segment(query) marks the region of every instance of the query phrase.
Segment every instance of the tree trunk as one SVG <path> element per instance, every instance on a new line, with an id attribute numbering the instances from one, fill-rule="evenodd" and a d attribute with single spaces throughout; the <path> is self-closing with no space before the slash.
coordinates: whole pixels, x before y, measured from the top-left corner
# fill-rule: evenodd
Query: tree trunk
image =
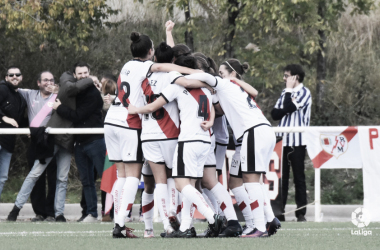
<path id="1" fill-rule="evenodd" d="M 190 13 L 190 9 L 189 0 L 185 3 L 184 9 L 185 15 L 185 19 L 187 24 L 187 28 L 185 34 L 185 42 L 188 47 L 194 52 L 193 36 L 192 32 L 189 27 L 190 25 L 191 16 Z"/>
<path id="2" fill-rule="evenodd" d="M 235 34 L 236 24 L 236 19 L 240 11 L 239 6 L 239 1 L 237 0 L 228 0 L 229 5 L 228 12 L 228 27 L 227 32 L 224 43 L 224 50 L 227 52 L 224 54 L 224 58 L 232 58 L 234 54 L 233 51 L 232 42 Z M 233 7 L 236 10 L 232 11 Z"/>
<path id="3" fill-rule="evenodd" d="M 325 32 L 322 30 L 318 30 L 320 51 L 318 51 L 317 58 L 317 79 L 316 77 L 317 82 L 316 89 L 316 109 L 319 114 L 324 111 L 324 107 L 325 87 L 325 81 L 327 73 L 326 70 L 326 47 L 325 49 L 326 37 Z M 324 10 L 323 1 L 320 1 L 318 8 L 318 13 L 321 17 L 323 20 L 324 16 Z"/>

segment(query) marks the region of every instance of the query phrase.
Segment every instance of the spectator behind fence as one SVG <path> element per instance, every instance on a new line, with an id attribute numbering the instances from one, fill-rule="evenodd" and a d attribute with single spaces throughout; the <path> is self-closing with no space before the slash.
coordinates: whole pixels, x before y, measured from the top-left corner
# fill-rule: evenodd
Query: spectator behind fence
<path id="1" fill-rule="evenodd" d="M 69 173 L 71 159 L 71 155 L 74 145 L 74 137 L 70 134 L 60 134 L 54 136 L 54 154 L 57 160 L 57 180 L 54 206 L 55 210 L 55 220 L 58 222 L 66 222 L 66 218 L 64 216 L 64 209 L 67 187 L 68 171 Z M 59 86 L 59 90 L 56 101 L 58 100 L 72 109 L 76 109 L 76 95 L 93 85 L 93 81 L 91 78 L 87 78 L 77 81 L 73 76 L 71 72 L 66 72 L 61 75 Z M 27 201 L 36 182 L 52 159 L 52 157 L 48 157 L 42 163 L 40 160 L 36 160 L 32 169 L 26 178 L 17 196 L 14 206 L 7 219 L 9 221 L 16 221 L 20 210 Z M 47 124 L 47 127 L 58 128 L 71 128 L 74 124 L 70 121 L 61 117 L 58 113 L 53 111 L 51 118 Z"/>
<path id="2" fill-rule="evenodd" d="M 280 120 L 279 127 L 302 127 L 310 125 L 310 116 L 312 100 L 310 92 L 308 88 L 304 87 L 303 82 L 305 74 L 301 66 L 294 64 L 285 66 L 283 79 L 287 87 L 282 92 L 280 97 L 271 113 L 273 120 Z M 304 171 L 305 167 L 304 162 L 305 158 L 306 144 L 304 139 L 303 141 L 302 133 L 279 133 L 276 135 L 282 137 L 283 149 L 282 191 L 283 209 L 285 209 L 288 194 L 289 178 L 290 165 L 292 166 L 295 189 L 295 197 L 297 208 L 306 206 L 307 202 L 305 175 Z M 298 210 L 295 213 L 298 222 L 306 221 L 305 217 L 306 211 L 306 207 Z"/>
<path id="3" fill-rule="evenodd" d="M 78 169 L 83 187 L 83 191 L 86 203 L 87 209 L 86 213 L 87 217 L 78 219 L 84 222 L 98 222 L 97 201 L 97 196 L 94 178 L 94 167 L 101 178 L 103 170 L 105 158 L 106 148 L 103 134 L 84 134 L 84 135 L 75 135 L 75 155 L 76 165 Z M 103 128 L 103 122 L 102 115 L 103 101 L 98 89 L 94 85 L 89 87 L 84 91 L 77 95 L 76 99 L 77 107 L 75 111 L 66 105 L 62 104 L 61 105 L 59 99 L 54 107 L 59 115 L 73 122 L 75 128 Z M 90 68 L 86 62 L 79 62 L 74 65 L 73 72 L 74 77 L 78 80 L 89 78 Z"/>
<path id="4" fill-rule="evenodd" d="M 53 104 L 58 94 L 52 92 L 55 90 L 54 83 L 55 83 L 53 74 L 49 71 L 44 71 L 39 74 L 37 82 L 39 90 L 23 89 L 19 89 L 19 93 L 25 98 L 27 105 L 27 110 L 29 122 L 29 126 L 35 129 L 31 129 L 31 142 L 27 154 L 27 160 L 31 170 L 34 164 L 34 163 L 39 157 L 37 148 L 39 145 L 39 139 L 37 135 L 38 128 L 44 129 L 51 117 Z M 48 165 L 46 169 L 38 179 L 30 195 L 31 199 L 32 207 L 36 215 L 37 216 L 30 221 L 35 222 L 47 220 L 49 222 L 55 221 L 54 207 L 54 203 L 56 187 L 56 178 L 57 170 L 56 159 L 54 158 Z M 46 177 L 48 181 L 48 194 L 46 197 Z"/>
<path id="5" fill-rule="evenodd" d="M 19 127 L 20 122 L 22 121 L 26 105 L 25 99 L 22 97 L 18 91 L 18 87 L 22 80 L 22 75 L 20 69 L 14 66 L 8 68 L 7 73 L 4 80 L 0 82 L 0 129 L 5 128 L 15 128 Z M 15 145 L 16 135 L 10 135 L 0 134 L 0 198 L 3 188 L 4 184 L 8 178 L 8 174 L 11 158 Z"/>

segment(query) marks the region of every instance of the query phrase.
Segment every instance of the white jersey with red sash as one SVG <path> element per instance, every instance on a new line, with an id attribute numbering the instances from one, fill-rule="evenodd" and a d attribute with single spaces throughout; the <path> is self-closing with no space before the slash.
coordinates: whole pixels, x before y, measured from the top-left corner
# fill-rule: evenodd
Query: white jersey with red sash
<path id="1" fill-rule="evenodd" d="M 209 121 L 211 112 L 212 99 L 211 94 L 209 90 L 205 88 L 193 89 L 187 89 L 181 86 L 174 84 L 172 84 L 166 88 L 162 91 L 162 95 L 168 103 L 175 100 L 177 101 L 179 112 L 180 110 L 180 132 L 178 140 L 180 142 L 200 141 L 210 143 L 210 131 L 204 131 L 199 124 L 203 121 Z"/>
<path id="2" fill-rule="evenodd" d="M 128 106 L 130 103 L 136 107 L 140 107 L 144 105 L 143 96 L 141 85 L 146 78 L 148 74 L 153 63 L 152 61 L 131 60 L 124 65 L 122 69 L 117 83 L 116 98 L 110 108 L 105 119 L 105 124 L 121 126 L 126 128 L 137 129 L 141 129 L 141 115 L 130 115 L 128 112 Z"/>
<path id="3" fill-rule="evenodd" d="M 147 141 L 157 141 L 162 140 L 173 139 L 178 138 L 179 134 L 179 112 L 178 107 L 176 102 L 170 102 L 155 112 L 148 114 L 143 115 L 142 122 L 142 131 L 141 138 L 142 142 Z M 173 71 L 168 73 L 164 72 L 159 72 L 153 73 L 144 81 L 142 85 L 143 93 L 145 97 L 145 105 L 154 102 L 160 95 L 163 90 L 168 86 L 174 82 L 178 78 L 183 76 L 180 73 Z"/>

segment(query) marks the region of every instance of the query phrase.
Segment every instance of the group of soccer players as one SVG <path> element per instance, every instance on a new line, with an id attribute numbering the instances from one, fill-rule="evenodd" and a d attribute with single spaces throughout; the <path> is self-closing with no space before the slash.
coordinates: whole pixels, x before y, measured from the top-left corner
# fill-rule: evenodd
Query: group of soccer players
<path id="1" fill-rule="evenodd" d="M 170 238 L 189 238 L 197 236 L 192 224 L 195 207 L 207 220 L 209 225 L 202 237 L 267 237 L 274 234 L 280 226 L 280 222 L 274 216 L 266 190 L 261 180 L 262 175 L 266 173 L 275 144 L 275 135 L 269 123 L 254 100 L 258 92 L 241 78 L 248 67 L 247 63 L 242 65 L 237 59 L 230 59 L 222 63 L 218 70 L 213 60 L 201 53 L 192 53 L 186 45 L 174 45 L 171 33 L 174 24 L 169 20 L 166 24 L 168 43 L 161 43 L 155 50 L 152 40 L 147 36 L 133 31 L 130 36 L 131 42 L 130 48 L 134 59 L 125 64 L 121 71 L 117 85 L 117 91 L 106 117 L 105 122 L 105 139 L 110 161 L 117 163 L 118 179 L 114 186 L 114 215 L 115 225 L 113 231 L 113 238 L 135 238 L 133 230 L 125 226 L 125 220 L 133 205 L 141 174 L 143 174 L 145 187 L 142 197 L 142 207 L 145 224 L 144 238 L 154 237 L 153 228 L 153 205 L 157 206 L 165 231 L 160 236 Z M 243 228 L 239 224 L 230 195 L 216 177 L 216 170 L 222 169 L 229 137 L 227 129 L 227 120 L 232 128 L 235 140 L 236 150 L 231 168 L 229 185 L 244 216 L 246 224 Z"/>

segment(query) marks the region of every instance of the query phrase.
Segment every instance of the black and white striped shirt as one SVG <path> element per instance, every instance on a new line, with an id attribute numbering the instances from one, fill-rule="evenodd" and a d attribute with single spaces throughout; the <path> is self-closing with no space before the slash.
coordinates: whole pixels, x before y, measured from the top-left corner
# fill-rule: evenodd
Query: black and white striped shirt
<path id="1" fill-rule="evenodd" d="M 310 125 L 310 117 L 312 100 L 309 88 L 304 87 L 301 82 L 298 86 L 293 89 L 285 88 L 282 92 L 280 97 L 277 102 L 272 111 L 272 118 L 275 120 L 280 120 L 279 127 L 302 127 Z M 277 133 L 276 136 L 283 136 L 283 146 L 302 146 L 306 144 L 302 138 L 302 133 Z"/>

